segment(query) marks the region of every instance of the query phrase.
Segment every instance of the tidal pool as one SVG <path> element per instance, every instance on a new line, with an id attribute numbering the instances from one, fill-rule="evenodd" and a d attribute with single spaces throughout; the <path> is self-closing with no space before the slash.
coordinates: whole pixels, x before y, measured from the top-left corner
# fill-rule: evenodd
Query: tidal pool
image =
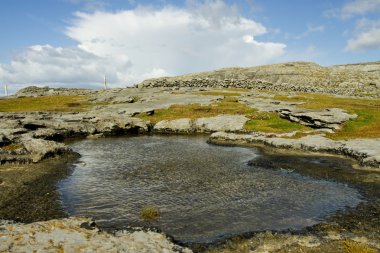
<path id="1" fill-rule="evenodd" d="M 206 143 L 207 138 L 196 136 L 140 136 L 138 137 L 110 138 L 95 140 L 84 140 L 70 145 L 74 150 L 82 155 L 71 176 L 61 181 L 58 186 L 63 205 L 69 215 L 94 217 L 100 227 L 122 229 L 131 226 L 154 226 L 184 243 L 210 243 L 230 236 L 254 231 L 271 230 L 300 229 L 320 222 L 328 216 L 340 210 L 358 205 L 362 200 L 358 191 L 344 184 L 331 181 L 319 180 L 298 174 L 289 170 L 278 170 L 268 169 L 263 166 L 249 166 L 248 161 L 264 156 L 260 151 L 254 148 L 215 146 Z M 160 216 L 157 220 L 147 222 L 140 218 L 140 211 L 146 206 L 159 208 Z"/>

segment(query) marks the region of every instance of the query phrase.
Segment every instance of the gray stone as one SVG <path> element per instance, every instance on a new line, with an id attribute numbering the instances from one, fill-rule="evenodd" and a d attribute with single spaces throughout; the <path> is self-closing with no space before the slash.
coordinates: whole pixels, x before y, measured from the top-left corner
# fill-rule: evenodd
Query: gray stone
<path id="1" fill-rule="evenodd" d="M 194 122 L 194 127 L 200 132 L 208 132 L 225 131 L 229 132 L 238 131 L 243 131 L 245 123 L 250 120 L 246 117 L 241 115 L 219 115 L 215 117 L 203 118 L 196 119 Z"/>
<path id="2" fill-rule="evenodd" d="M 290 108 L 286 109 L 282 109 L 278 110 L 280 116 L 289 120 L 308 126 L 315 128 L 327 128 L 336 130 L 340 128 L 340 124 L 352 119 L 356 118 L 358 116 L 355 114 L 347 114 L 344 110 L 337 108 L 329 108 L 322 110 L 310 110 L 299 108 Z"/>
<path id="3" fill-rule="evenodd" d="M 96 227 L 89 229 L 84 228 L 83 224 L 93 223 L 89 218 L 71 218 L 70 219 L 52 220 L 27 224 L 12 223 L 0 222 L 0 252 L 98 252 L 104 252 L 137 253 L 159 252 L 172 253 L 176 252 L 191 253 L 192 250 L 173 244 L 164 234 L 150 231 L 130 231 L 120 231 L 114 234 L 99 231 Z"/>
<path id="4" fill-rule="evenodd" d="M 210 135 L 210 142 L 219 143 L 236 143 L 240 144 L 247 143 L 261 143 L 270 146 L 281 148 L 297 150 L 303 150 L 317 152 L 337 154 L 344 155 L 358 160 L 362 165 L 376 167 L 380 168 L 380 138 L 376 139 L 358 139 L 343 141 L 335 141 L 327 138 L 322 135 L 316 135 L 306 136 L 299 139 L 290 139 L 274 137 L 269 137 L 262 134 L 238 134 L 232 133 L 218 132 Z"/>
<path id="5" fill-rule="evenodd" d="M 193 123 L 191 119 L 183 118 L 185 119 L 171 120 L 167 120 L 161 121 L 155 124 L 153 130 L 153 131 L 157 132 L 166 133 L 190 133 L 196 131 L 193 127 Z"/>
<path id="6" fill-rule="evenodd" d="M 32 160 L 34 162 L 38 162 L 45 158 L 50 157 L 61 154 L 71 152 L 71 151 L 65 144 L 59 143 L 53 141 L 49 141 L 41 139 L 36 139 L 25 136 L 21 140 L 27 152 L 29 152 Z"/>

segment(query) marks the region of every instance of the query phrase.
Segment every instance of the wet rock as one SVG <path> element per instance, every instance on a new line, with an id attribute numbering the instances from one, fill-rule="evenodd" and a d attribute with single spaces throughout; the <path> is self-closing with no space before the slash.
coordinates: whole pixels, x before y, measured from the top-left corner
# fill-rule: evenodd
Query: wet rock
<path id="1" fill-rule="evenodd" d="M 43 249 L 44 252 L 124 252 L 132 253 L 149 252 L 179 252 L 188 253 L 193 252 L 189 249 L 181 247 L 169 241 L 165 235 L 150 231 L 138 231 L 132 232 L 122 231 L 118 232 L 114 235 L 99 231 L 96 227 L 91 226 L 92 230 L 82 226 L 83 223 L 91 224 L 92 220 L 85 218 L 69 218 L 71 219 L 53 220 L 28 224 L 20 224 L 8 223 L 4 221 L 0 225 L 0 252 L 39 252 Z"/>
<path id="2" fill-rule="evenodd" d="M 209 141 L 213 143 L 236 143 L 240 144 L 247 143 L 259 143 L 279 148 L 298 150 L 303 150 L 316 152 L 320 152 L 344 155 L 358 160 L 362 165 L 376 167 L 380 168 L 380 138 L 376 139 L 358 139 L 343 141 L 335 141 L 327 138 L 322 135 L 316 135 L 306 136 L 299 139 L 290 139 L 275 137 L 270 137 L 260 134 L 239 134 L 222 132 L 218 132 L 211 135 Z"/>

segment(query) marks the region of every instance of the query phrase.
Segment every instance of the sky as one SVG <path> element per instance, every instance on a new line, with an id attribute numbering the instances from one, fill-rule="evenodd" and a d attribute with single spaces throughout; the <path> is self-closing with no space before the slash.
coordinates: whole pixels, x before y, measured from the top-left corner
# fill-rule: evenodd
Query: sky
<path id="1" fill-rule="evenodd" d="M 293 61 L 312 61 L 324 66 L 380 60 L 380 0 L 242 0 L 238 1 L 224 0 L 187 0 L 183 1 L 165 0 L 148 1 L 143 0 L 0 0 L 0 96 L 4 94 L 3 84 L 7 83 L 11 93 L 25 86 L 34 85 L 57 87 L 78 87 L 101 88 L 105 74 L 111 87 L 124 87 L 138 83 L 147 78 L 176 75 L 228 67 L 246 67 Z"/>

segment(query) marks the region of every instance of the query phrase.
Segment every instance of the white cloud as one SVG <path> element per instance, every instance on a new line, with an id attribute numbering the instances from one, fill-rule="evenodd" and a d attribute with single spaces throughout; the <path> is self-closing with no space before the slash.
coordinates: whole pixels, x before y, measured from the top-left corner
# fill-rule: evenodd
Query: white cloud
<path id="1" fill-rule="evenodd" d="M 340 8 L 336 9 L 331 9 L 327 10 L 324 12 L 325 16 L 330 17 L 339 17 L 343 19 L 345 19 L 360 15 L 364 15 L 368 13 L 380 12 L 380 1 L 378 0 L 351 0 L 344 5 Z"/>
<path id="2" fill-rule="evenodd" d="M 8 65 L 0 65 L 0 74 L 5 81 L 11 83 L 46 83 L 77 84 L 86 83 L 90 84 L 98 82 L 102 79 L 104 74 L 107 73 L 108 77 L 111 81 L 116 81 L 120 78 L 123 78 L 131 64 L 128 59 L 120 57 L 100 57 L 79 48 L 56 48 L 49 45 L 36 45 L 30 47 L 23 53 L 14 58 Z"/>
<path id="3" fill-rule="evenodd" d="M 285 53 L 286 45 L 281 43 L 263 42 L 256 38 L 268 32 L 262 24 L 241 15 L 235 6 L 231 6 L 219 0 L 193 4 L 186 8 L 180 8 L 168 6 L 160 9 L 154 9 L 140 6 L 135 9 L 116 12 L 109 12 L 99 11 L 92 13 L 77 12 L 71 24 L 66 31 L 66 35 L 78 42 L 77 46 L 72 48 L 55 48 L 47 45 L 30 47 L 22 54 L 13 59 L 10 64 L 0 66 L 3 72 L 3 78 L 12 83 L 78 83 L 85 83 L 96 82 L 106 71 L 112 84 L 117 85 L 139 82 L 146 78 L 167 75 L 173 75 L 232 66 L 250 66 L 274 62 Z"/>
<path id="4" fill-rule="evenodd" d="M 305 37 L 313 33 L 322 32 L 326 31 L 325 30 L 325 26 L 321 25 L 317 26 L 309 25 L 307 26 L 307 30 L 301 34 L 295 37 L 296 39 L 300 39 Z"/>
<path id="5" fill-rule="evenodd" d="M 354 38 L 348 40 L 347 45 L 345 49 L 347 51 L 357 51 L 364 50 L 379 49 L 380 51 L 380 28 L 374 28 L 370 30 L 359 34 Z"/>
<path id="6" fill-rule="evenodd" d="M 380 1 L 378 0 L 356 0 L 349 2 L 341 8 L 341 16 L 344 18 L 348 18 L 357 15 L 362 15 L 367 13 L 372 12 L 380 11 Z"/>

